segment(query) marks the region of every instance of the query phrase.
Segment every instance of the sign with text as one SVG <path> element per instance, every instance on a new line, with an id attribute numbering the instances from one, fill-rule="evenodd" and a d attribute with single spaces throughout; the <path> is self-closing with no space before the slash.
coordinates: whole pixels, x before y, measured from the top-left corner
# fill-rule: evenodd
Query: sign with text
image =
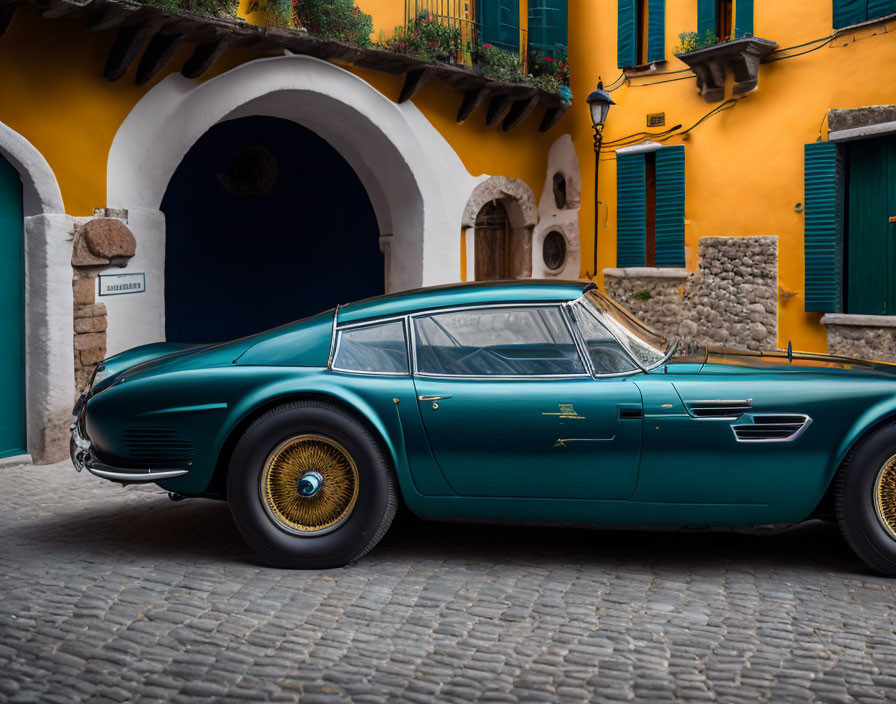
<path id="1" fill-rule="evenodd" d="M 145 292 L 146 288 L 145 277 L 145 273 L 127 273 L 125 274 L 99 275 L 99 296 L 105 296 L 139 293 Z"/>

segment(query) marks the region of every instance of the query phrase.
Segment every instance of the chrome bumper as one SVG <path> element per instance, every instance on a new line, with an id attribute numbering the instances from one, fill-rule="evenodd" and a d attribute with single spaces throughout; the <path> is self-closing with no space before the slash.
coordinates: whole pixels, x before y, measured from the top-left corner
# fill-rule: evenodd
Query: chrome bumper
<path id="1" fill-rule="evenodd" d="M 158 481 L 180 477 L 188 474 L 189 467 L 150 469 L 152 468 L 130 468 L 116 467 L 98 460 L 94 454 L 92 444 L 82 433 L 80 425 L 80 418 L 71 425 L 71 432 L 70 453 L 73 465 L 78 472 L 85 468 L 92 474 L 98 477 L 121 483 L 153 483 Z"/>

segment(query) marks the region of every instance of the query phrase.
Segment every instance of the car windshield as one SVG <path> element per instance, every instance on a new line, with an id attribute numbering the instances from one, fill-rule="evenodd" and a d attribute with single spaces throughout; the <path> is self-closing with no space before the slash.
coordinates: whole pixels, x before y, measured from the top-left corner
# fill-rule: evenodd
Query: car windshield
<path id="1" fill-rule="evenodd" d="M 648 369 L 659 364 L 670 354 L 675 343 L 643 323 L 622 307 L 607 297 L 594 290 L 586 292 L 582 300 L 584 306 L 604 324 L 642 368 Z"/>

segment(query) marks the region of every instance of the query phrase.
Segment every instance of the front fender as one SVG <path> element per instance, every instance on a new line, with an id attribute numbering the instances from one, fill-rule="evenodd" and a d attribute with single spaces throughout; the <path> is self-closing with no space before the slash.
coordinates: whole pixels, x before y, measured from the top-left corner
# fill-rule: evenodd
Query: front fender
<path id="1" fill-rule="evenodd" d="M 896 395 L 879 401 L 864 411 L 850 427 L 837 449 L 835 465 L 829 469 L 829 483 L 857 441 L 866 433 L 891 417 L 896 417 Z"/>

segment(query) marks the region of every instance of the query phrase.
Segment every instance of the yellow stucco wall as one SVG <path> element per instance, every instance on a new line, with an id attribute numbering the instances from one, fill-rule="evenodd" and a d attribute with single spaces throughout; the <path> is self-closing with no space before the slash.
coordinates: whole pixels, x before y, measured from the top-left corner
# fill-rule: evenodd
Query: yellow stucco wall
<path id="1" fill-rule="evenodd" d="M 842 35 L 829 46 L 813 53 L 761 67 L 758 89 L 727 111 L 700 125 L 685 142 L 675 137 L 665 144 L 686 144 L 686 240 L 689 268 L 695 268 L 698 239 L 703 236 L 777 235 L 779 239 L 779 281 L 782 288 L 799 295 L 780 302 L 779 344 L 812 350 L 826 349 L 825 332 L 816 315 L 803 312 L 803 215 L 794 209 L 803 199 L 803 145 L 816 139 L 826 110 L 894 102 L 892 80 L 884 80 L 896 62 L 896 43 L 877 26 Z M 59 180 L 67 212 L 83 216 L 106 204 L 106 159 L 116 131 L 135 103 L 168 72 L 179 69 L 193 47 L 187 47 L 149 86 L 134 86 L 133 71 L 115 84 L 102 79 L 103 66 L 116 31 L 90 33 L 80 20 L 43 20 L 29 2 L 19 9 L 9 30 L 0 40 L 0 120 L 27 138 L 44 155 Z M 582 275 L 591 270 L 594 168 L 590 123 L 584 99 L 601 75 L 608 84 L 621 73 L 616 66 L 616 3 L 609 0 L 570 0 L 569 14 L 573 107 L 547 136 L 536 131 L 541 113 L 532 114 L 510 134 L 484 124 L 485 105 L 480 107 L 462 126 L 455 119 L 462 95 L 433 79 L 413 100 L 450 143 L 472 175 L 491 174 L 523 179 L 540 198 L 550 144 L 562 134 L 571 132 L 582 169 Z M 611 112 L 604 138 L 612 140 L 646 129 L 646 113 L 665 112 L 667 127 L 679 123 L 689 127 L 713 107 L 698 96 L 694 79 L 645 86 L 666 77 L 635 78 L 612 94 L 618 104 Z M 787 47 L 832 33 L 831 0 L 755 0 L 755 34 Z M 600 165 L 600 211 L 598 269 L 615 266 L 616 219 L 615 160 L 609 151 Z M 659 71 L 677 71 L 686 67 L 671 54 L 680 32 L 695 29 L 697 0 L 667 2 L 666 29 L 666 62 Z M 403 21 L 404 0 L 359 0 L 360 7 L 375 17 L 375 37 L 381 28 L 388 32 Z M 403 85 L 401 77 L 346 66 L 393 99 Z M 203 80 L 261 54 L 230 49 Z M 526 0 L 521 1 L 521 17 L 526 18 Z"/>
<path id="2" fill-rule="evenodd" d="M 695 269 L 698 238 L 705 236 L 777 235 L 779 239 L 779 285 L 799 295 L 779 301 L 779 347 L 791 340 L 795 349 L 826 351 L 826 330 L 819 324 L 820 314 L 804 313 L 803 231 L 805 215 L 795 212 L 795 204 L 803 202 L 803 145 L 817 139 L 826 110 L 895 103 L 893 67 L 896 60 L 895 21 L 891 21 L 888 36 L 881 25 L 845 33 L 829 46 L 806 55 L 760 66 L 758 88 L 733 107 L 697 127 L 687 140 L 673 139 L 664 143 L 686 145 L 686 238 L 688 268 Z M 607 84 L 617 78 L 617 3 L 606 0 L 584 2 L 570 1 L 570 61 L 575 102 L 570 119 L 583 174 L 583 195 L 593 190 L 593 153 L 589 121 L 581 102 L 601 75 Z M 666 127 L 681 123 L 687 128 L 715 106 L 699 97 L 694 79 L 640 87 L 647 83 L 691 74 L 632 79 L 631 84 L 611 93 L 618 105 L 611 109 L 605 132 L 607 141 L 645 130 L 647 113 L 666 112 Z M 755 0 L 754 34 L 787 47 L 832 34 L 832 0 Z M 599 167 L 600 200 L 609 203 L 609 227 L 604 227 L 604 210 L 600 210 L 599 269 L 616 266 L 615 237 L 616 220 L 615 163 L 611 152 Z M 680 32 L 697 29 L 697 0 L 666 2 L 666 62 L 659 71 L 677 71 L 687 67 L 672 55 Z M 582 199 L 583 268 L 591 268 L 593 203 L 587 196 Z"/>
<path id="3" fill-rule="evenodd" d="M 105 205 L 107 156 L 117 129 L 139 99 L 168 73 L 178 70 L 192 51 L 192 45 L 182 49 L 169 66 L 144 87 L 134 85 L 135 61 L 127 75 L 113 84 L 102 77 L 106 57 L 116 34 L 115 30 L 91 33 L 80 20 L 42 20 L 34 6 L 27 2 L 18 10 L 8 31 L 0 39 L 0 120 L 30 141 L 46 158 L 58 179 L 67 213 L 74 215 L 91 215 L 94 209 Z M 452 145 L 471 174 L 503 175 L 524 180 L 538 197 L 544 180 L 548 148 L 564 130 L 559 126 L 544 136 L 537 129 L 542 114 L 534 113 L 510 134 L 484 124 L 486 106 L 480 106 L 462 126 L 454 121 L 463 95 L 434 80 L 427 84 L 413 100 Z M 360 6 L 376 12 L 378 27 L 393 27 L 403 21 L 404 0 L 368 0 Z M 390 98 L 397 98 L 404 80 L 400 77 L 345 65 Z M 207 80 L 243 62 L 263 55 L 257 52 L 230 49 L 201 80 Z M 251 19 L 264 22 L 257 12 Z M 243 11 L 249 0 L 242 0 Z"/>

